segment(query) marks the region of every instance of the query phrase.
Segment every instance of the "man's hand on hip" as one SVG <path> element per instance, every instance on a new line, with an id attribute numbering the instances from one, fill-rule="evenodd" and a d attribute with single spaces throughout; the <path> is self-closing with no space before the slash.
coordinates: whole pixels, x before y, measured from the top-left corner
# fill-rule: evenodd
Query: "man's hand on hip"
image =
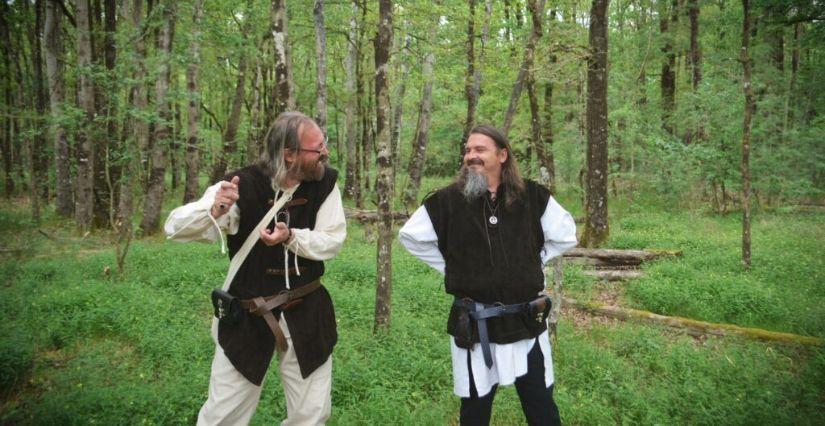
<path id="1" fill-rule="evenodd" d="M 222 181 L 221 185 L 216 194 L 214 203 L 211 209 L 211 213 L 213 217 L 217 218 L 228 212 L 231 207 L 239 198 L 238 189 L 239 177 L 236 176 L 232 178 L 231 182 Z"/>

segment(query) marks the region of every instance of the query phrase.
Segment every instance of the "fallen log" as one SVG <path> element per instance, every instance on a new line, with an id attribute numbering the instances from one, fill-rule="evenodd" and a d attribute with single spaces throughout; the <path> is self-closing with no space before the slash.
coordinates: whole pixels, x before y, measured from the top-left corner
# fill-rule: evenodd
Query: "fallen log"
<path id="1" fill-rule="evenodd" d="M 564 297 L 564 304 L 572 306 L 580 310 L 603 316 L 625 320 L 634 319 L 683 330 L 690 334 L 701 333 L 721 336 L 732 335 L 738 335 L 752 339 L 811 345 L 823 345 L 823 338 L 804 336 L 789 333 L 775 332 L 762 329 L 741 327 L 732 324 L 714 323 L 700 321 L 682 317 L 670 316 L 665 316 L 646 311 L 611 306 L 595 302 L 583 302 L 575 299 Z"/>
<path id="2" fill-rule="evenodd" d="M 576 247 L 564 253 L 564 257 L 570 259 L 580 258 L 591 259 L 595 259 L 599 262 L 587 261 L 598 266 L 607 264 L 618 265 L 638 265 L 643 262 L 666 256 L 681 256 L 682 251 L 666 250 L 630 250 L 608 249 L 589 249 Z"/>
<path id="3" fill-rule="evenodd" d="M 592 271 L 589 270 L 583 271 L 584 275 L 598 278 L 607 281 L 620 281 L 640 278 L 645 276 L 644 272 L 637 270 L 626 269 L 620 270 L 605 269 Z"/>
<path id="4" fill-rule="evenodd" d="M 361 223 L 373 223 L 381 220 L 376 210 L 363 210 L 351 208 L 344 208 L 345 212 L 345 217 L 348 219 L 353 219 L 358 221 Z M 392 212 L 392 219 L 397 222 L 401 221 L 405 221 L 409 219 L 409 214 L 401 212 Z"/>

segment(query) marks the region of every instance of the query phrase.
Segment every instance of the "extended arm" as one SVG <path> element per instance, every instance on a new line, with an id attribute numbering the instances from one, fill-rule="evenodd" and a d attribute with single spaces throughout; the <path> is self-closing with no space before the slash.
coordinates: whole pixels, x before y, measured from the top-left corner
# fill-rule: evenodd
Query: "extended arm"
<path id="1" fill-rule="evenodd" d="M 200 199 L 174 209 L 170 214 L 164 226 L 164 230 L 168 238 L 181 242 L 197 241 L 202 242 L 214 242 L 218 240 L 221 230 L 230 235 L 237 233 L 240 215 L 240 211 L 236 203 L 229 208 L 229 212 L 215 219 L 210 212 L 214 204 L 216 195 L 223 182 L 219 182 L 208 188 Z"/>
<path id="2" fill-rule="evenodd" d="M 544 245 L 541 254 L 542 263 L 545 263 L 552 258 L 562 255 L 564 252 L 576 246 L 577 242 L 575 221 L 572 216 L 557 203 L 555 199 L 551 196 L 548 201 L 545 211 L 540 220 L 542 226 L 544 238 Z"/>
<path id="3" fill-rule="evenodd" d="M 445 269 L 445 261 L 438 247 L 438 238 L 432 223 L 425 207 L 421 205 L 399 231 L 399 240 L 404 247 L 413 255 L 440 272 L 444 275 Z"/>
<path id="4" fill-rule="evenodd" d="M 329 260 L 339 253 L 346 237 L 346 221 L 339 189 L 337 183 L 320 207 L 316 217 L 315 225 L 313 229 L 302 228 L 298 229 L 292 228 L 293 237 L 287 244 L 287 248 L 302 257 L 314 260 Z"/>

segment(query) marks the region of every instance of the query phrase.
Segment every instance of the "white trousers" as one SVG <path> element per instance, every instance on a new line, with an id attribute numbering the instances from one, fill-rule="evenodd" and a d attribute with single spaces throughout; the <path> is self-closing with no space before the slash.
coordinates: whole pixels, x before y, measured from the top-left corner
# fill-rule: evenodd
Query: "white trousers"
<path id="1" fill-rule="evenodd" d="M 304 425 L 324 425 L 331 413 L 332 356 L 306 379 L 302 377 L 298 362 L 286 323 L 283 319 L 280 324 L 286 336 L 289 347 L 287 351 L 279 354 L 279 370 L 287 405 L 287 418 L 281 422 L 281 426 Z M 244 425 L 248 424 L 258 405 L 262 388 L 251 383 L 236 370 L 224 353 L 220 345 L 216 345 L 215 356 L 213 360 L 207 401 L 199 411 L 197 426 L 214 425 Z"/>

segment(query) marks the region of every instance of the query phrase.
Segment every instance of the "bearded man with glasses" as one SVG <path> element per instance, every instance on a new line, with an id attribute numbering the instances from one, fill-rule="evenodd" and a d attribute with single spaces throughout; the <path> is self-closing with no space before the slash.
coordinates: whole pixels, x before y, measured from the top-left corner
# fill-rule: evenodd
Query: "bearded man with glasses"
<path id="1" fill-rule="evenodd" d="M 338 254 L 346 236 L 346 225 L 336 171 L 327 165 L 328 151 L 325 135 L 313 120 L 299 112 L 286 112 L 277 117 L 265 136 L 266 149 L 257 163 L 229 173 L 219 182 L 209 187 L 201 199 L 173 210 L 164 227 L 169 238 L 182 242 L 195 241 L 215 242 L 226 234 L 231 259 L 241 250 L 249 236 L 257 239 L 226 290 L 231 301 L 238 300 L 243 309 L 230 321 L 222 316 L 213 331 L 216 343 L 207 399 L 198 416 L 198 425 L 248 424 L 258 404 L 263 379 L 277 347 L 279 355 L 279 371 L 286 399 L 287 417 L 281 424 L 324 424 L 331 414 L 331 386 L 332 350 L 337 341 L 336 322 L 330 295 L 320 282 L 325 262 Z M 286 202 L 274 217 L 274 226 L 258 227 L 274 205 Z M 223 306 L 216 305 L 216 315 Z"/>

